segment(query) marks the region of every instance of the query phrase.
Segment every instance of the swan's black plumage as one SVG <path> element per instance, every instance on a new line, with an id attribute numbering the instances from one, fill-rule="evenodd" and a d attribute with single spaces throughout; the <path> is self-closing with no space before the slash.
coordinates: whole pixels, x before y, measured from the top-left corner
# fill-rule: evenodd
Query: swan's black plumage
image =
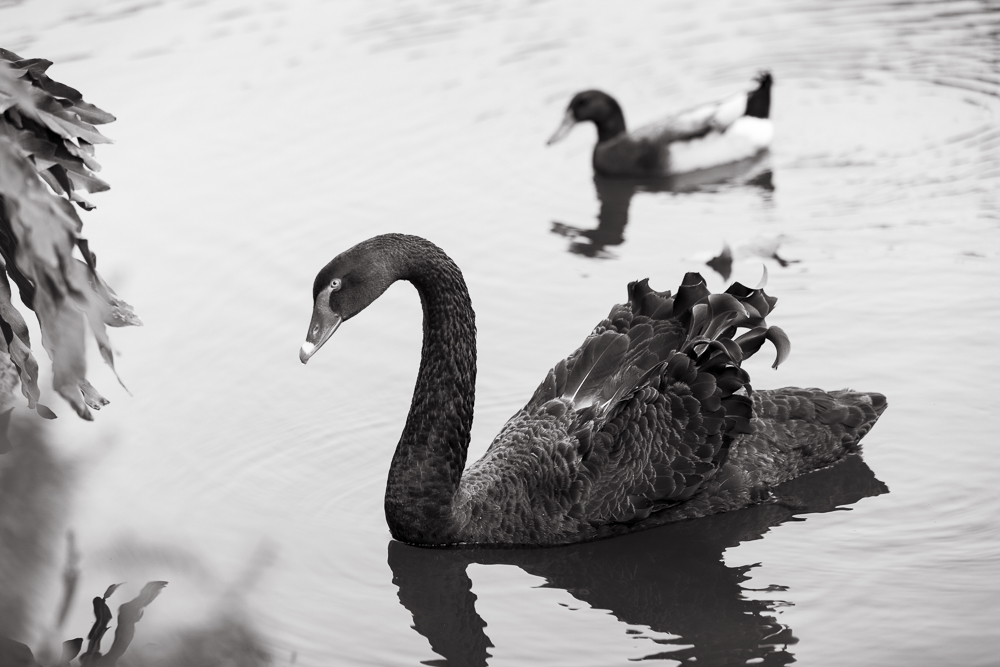
<path id="1" fill-rule="evenodd" d="M 526 405 L 508 421 L 481 460 L 464 469 L 473 412 L 476 364 L 474 315 L 461 271 L 440 248 L 419 237 L 392 234 L 373 238 L 339 255 L 320 272 L 315 281 L 313 322 L 301 355 L 305 362 L 329 336 L 322 322 L 334 329 L 372 302 L 395 280 L 410 280 L 419 291 L 424 309 L 423 351 L 411 408 L 390 469 L 385 501 L 387 519 L 394 538 L 417 544 L 553 545 L 592 539 L 665 522 L 735 509 L 766 500 L 770 487 L 852 453 L 887 405 L 882 394 L 794 388 L 754 392 L 740 363 L 770 340 L 778 350 L 775 367 L 789 354 L 785 333 L 765 323 L 777 299 L 735 283 L 725 294 L 711 294 L 699 274 L 688 273 L 676 294 L 653 291 L 645 280 L 628 285 L 628 302 L 615 306 L 575 352 L 551 369 Z"/>

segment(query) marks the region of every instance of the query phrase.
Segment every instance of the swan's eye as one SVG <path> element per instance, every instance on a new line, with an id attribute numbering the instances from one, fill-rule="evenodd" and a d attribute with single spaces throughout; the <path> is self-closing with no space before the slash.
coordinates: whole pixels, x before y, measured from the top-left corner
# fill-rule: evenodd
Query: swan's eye
<path id="1" fill-rule="evenodd" d="M 337 291 L 341 289 L 342 283 L 341 279 L 336 278 L 331 281 L 330 286 L 331 291 Z"/>

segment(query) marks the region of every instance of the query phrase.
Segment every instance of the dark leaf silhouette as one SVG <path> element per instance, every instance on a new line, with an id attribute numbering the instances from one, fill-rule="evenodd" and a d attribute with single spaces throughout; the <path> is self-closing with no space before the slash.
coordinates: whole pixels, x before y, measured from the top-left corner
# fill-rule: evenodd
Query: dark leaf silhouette
<path id="1" fill-rule="evenodd" d="M 64 641 L 62 646 L 63 648 L 59 665 L 69 665 L 70 661 L 76 657 L 81 649 L 82 645 L 82 638 L 76 638 L 76 639 Z"/>
<path id="2" fill-rule="evenodd" d="M 728 281 L 732 271 L 733 255 L 729 245 L 725 244 L 723 249 L 719 255 L 707 261 L 706 264 L 718 272 L 724 281 Z"/>
<path id="3" fill-rule="evenodd" d="M 103 596 L 105 600 L 109 598 L 123 583 L 119 583 L 117 584 L 111 584 L 106 590 Z"/>
<path id="4" fill-rule="evenodd" d="M 143 616 L 144 610 L 159 594 L 168 583 L 164 581 L 152 581 L 147 583 L 136 598 L 121 605 L 118 612 L 118 621 L 113 642 L 107 654 L 102 655 L 100 651 L 101 642 L 109 627 L 112 615 L 106 601 L 121 584 L 114 584 L 108 587 L 103 597 L 95 597 L 93 601 L 96 619 L 88 636 L 88 650 L 80 656 L 80 662 L 83 667 L 115 667 L 135 636 L 135 626 Z"/>
<path id="5" fill-rule="evenodd" d="M 4 637 L 0 637 L 0 665 L 7 667 L 41 667 L 34 657 L 29 647 L 24 644 Z"/>
<path id="6" fill-rule="evenodd" d="M 100 657 L 100 646 L 104 635 L 109 628 L 109 624 L 113 617 L 109 607 L 106 602 L 106 597 L 94 597 L 93 602 L 95 621 L 90 631 L 87 636 L 88 642 L 88 646 L 87 650 L 81 657 L 82 664 L 89 664 L 98 657 Z M 113 592 L 113 586 L 108 592 Z"/>
<path id="7" fill-rule="evenodd" d="M 137 597 L 119 607 L 118 622 L 113 643 L 107 654 L 99 661 L 94 663 L 100 667 L 114 667 L 135 636 L 135 626 L 143 616 L 144 608 L 152 602 L 168 583 L 164 581 L 153 581 L 147 583 Z"/>
<path id="8" fill-rule="evenodd" d="M 105 361 L 114 369 L 112 349 L 105 326 L 141 325 L 130 305 L 121 300 L 97 273 L 95 256 L 81 234 L 82 224 L 74 204 L 87 211 L 94 207 L 79 194 L 105 191 L 110 186 L 95 175 L 101 166 L 93 159 L 95 143 L 111 143 L 95 126 L 115 120 L 113 116 L 84 101 L 80 92 L 47 76 L 51 62 L 41 58 L 26 59 L 0 48 L 0 261 L 4 270 L 0 282 L 0 329 L 4 335 L 0 353 L 7 355 L 16 368 L 27 404 L 45 417 L 55 417 L 51 410 L 39 403 L 38 365 L 33 356 L 24 319 L 14 306 L 8 277 L 17 285 L 22 303 L 36 313 L 42 334 L 42 345 L 53 361 L 53 386 L 83 419 L 92 419 L 91 410 L 105 406 L 108 401 L 86 380 L 85 335 L 89 328 Z"/>

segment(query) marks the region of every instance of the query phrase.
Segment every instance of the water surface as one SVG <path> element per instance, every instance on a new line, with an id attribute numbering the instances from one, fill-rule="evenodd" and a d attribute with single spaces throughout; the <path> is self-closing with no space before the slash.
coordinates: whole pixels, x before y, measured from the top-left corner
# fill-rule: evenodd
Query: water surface
<path id="1" fill-rule="evenodd" d="M 0 633 L 37 649 L 52 638 L 71 529 L 79 556 L 77 594 L 58 638 L 83 635 L 91 622 L 90 598 L 125 580 L 113 609 L 151 579 L 171 582 L 139 623 L 130 664 L 190 664 L 197 653 L 279 664 L 617 665 L 640 659 L 708 664 L 990 665 L 1000 652 L 1000 531 L 992 383 L 1000 368 L 993 335 L 1000 321 L 998 12 L 992 2 L 772 2 L 665 3 L 613 8 L 597 2 L 26 2 L 0 3 L 0 43 L 23 56 L 55 60 L 51 74 L 118 116 L 97 156 L 112 187 L 84 224 L 105 276 L 147 322 L 143 329 L 114 331 L 127 395 L 93 355 L 92 382 L 113 401 L 92 424 L 79 423 L 63 405 L 58 422 L 39 432 L 26 411 L 15 418 L 20 451 L 1 462 L 4 567 Z M 796 483 L 797 509 L 763 507 L 596 544 L 533 552 L 427 552 L 391 542 L 381 509 L 386 473 L 409 403 L 420 349 L 420 306 L 414 289 L 399 283 L 302 368 L 296 357 L 309 317 L 312 276 L 331 256 L 374 234 L 399 231 L 426 236 L 462 265 L 477 311 L 480 371 L 471 457 L 478 457 L 555 362 L 571 351 L 638 277 L 672 290 L 686 271 L 702 271 L 714 291 L 728 284 L 704 263 L 729 245 L 734 255 L 731 279 L 755 285 L 765 264 L 779 305 L 770 321 L 790 334 L 793 356 L 776 372 L 762 356 L 747 365 L 757 388 L 797 385 L 881 391 L 890 403 L 857 460 Z M 556 147 L 544 147 L 573 92 L 596 86 L 617 96 L 632 126 L 742 88 L 764 67 L 773 71 L 776 141 L 768 156 L 730 170 L 657 184 L 595 182 L 588 162 L 595 132 L 582 126 Z"/>

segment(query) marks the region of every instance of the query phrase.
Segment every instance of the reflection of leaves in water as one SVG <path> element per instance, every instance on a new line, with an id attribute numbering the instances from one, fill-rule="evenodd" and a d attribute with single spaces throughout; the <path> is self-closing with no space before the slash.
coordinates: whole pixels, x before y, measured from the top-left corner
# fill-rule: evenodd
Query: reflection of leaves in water
<path id="1" fill-rule="evenodd" d="M 138 595 L 118 608 L 114 638 L 106 655 L 100 655 L 100 646 L 113 615 L 105 600 L 117 592 L 115 583 L 93 601 L 96 620 L 83 656 L 84 639 L 60 641 L 70 633 L 62 628 L 71 608 L 80 573 L 80 558 L 72 534 L 64 541 L 73 478 L 71 464 L 58 457 L 47 440 L 40 421 L 32 419 L 14 419 L 11 425 L 15 446 L 9 454 L 0 458 L 0 667 L 109 667 L 117 663 L 131 667 L 223 666 L 259 667 L 274 664 L 258 632 L 240 610 L 241 601 L 273 559 L 272 547 L 257 550 L 237 577 L 225 587 L 218 599 L 188 601 L 202 610 L 207 602 L 213 609 L 205 619 L 193 624 L 165 629 L 144 611 L 163 588 L 164 582 L 149 582 Z M 137 542 L 141 562 L 131 562 L 133 566 L 158 573 L 167 570 L 182 578 L 207 572 L 196 559 L 179 546 L 163 557 L 156 557 L 157 547 Z M 62 598 L 49 608 L 48 581 L 60 559 L 63 552 Z M 120 571 L 119 559 L 111 554 L 90 554 L 92 560 L 112 560 Z M 133 642 L 140 618 L 144 621 L 138 643 Z M 55 619 L 47 624 L 38 624 L 37 617 Z M 24 642 L 31 640 L 34 652 Z M 154 637 L 155 647 L 148 643 Z M 221 579 L 207 574 L 214 581 Z"/>
<path id="2" fill-rule="evenodd" d="M 147 583 L 137 597 L 119 607 L 118 622 L 112 647 L 107 654 L 100 654 L 100 645 L 113 617 L 106 603 L 107 598 L 117 589 L 120 584 L 112 584 L 106 591 L 103 597 L 95 597 L 93 601 L 96 620 L 88 635 L 88 650 L 78 658 L 81 667 L 115 667 L 134 637 L 136 624 L 142 617 L 144 608 L 155 599 L 167 582 L 156 581 Z M 43 667 L 43 663 L 36 661 L 29 647 L 19 642 L 0 636 L 0 665 L 7 667 Z M 63 642 L 61 656 L 57 663 L 44 663 L 58 667 L 68 666 L 79 652 L 83 642 L 82 637 Z"/>
<path id="3" fill-rule="evenodd" d="M 80 573 L 79 565 L 80 561 L 80 555 L 76 548 L 74 535 L 71 530 L 67 536 L 67 551 L 66 564 L 63 571 L 63 596 L 56 619 L 55 628 L 61 630 L 74 599 Z M 105 593 L 105 598 L 109 595 Z"/>
<path id="4" fill-rule="evenodd" d="M 0 457 L 0 636 L 21 637 L 31 634 L 31 613 L 35 606 L 34 601 L 43 594 L 45 587 L 41 582 L 51 568 L 58 565 L 65 544 L 63 540 L 72 474 L 70 467 L 58 458 L 44 440 L 40 420 L 15 418 L 11 422 L 11 433 L 16 445 L 10 453 Z"/>
<path id="5" fill-rule="evenodd" d="M 8 453 L 11 449 L 11 444 L 9 438 L 8 432 L 12 409 L 8 409 L 4 411 L 0 411 L 0 455 Z M 0 392 L 4 391 L 4 387 L 0 387 Z M 1 374 L 4 369 L 0 369 Z"/>
<path id="6" fill-rule="evenodd" d="M 0 635 L 0 665 L 7 667 L 40 667 L 34 658 L 29 648 L 24 644 L 7 638 Z"/>
<path id="7" fill-rule="evenodd" d="M 108 628 L 108 623 L 111 619 L 111 613 L 106 601 L 120 584 L 110 586 L 103 597 L 93 599 L 95 615 L 97 619 L 88 636 L 88 651 L 79 657 L 81 664 L 87 667 L 114 667 L 130 645 L 135 635 L 135 626 L 143 616 L 144 609 L 156 598 L 167 583 L 163 581 L 153 581 L 147 583 L 137 597 L 119 606 L 118 622 L 113 643 L 107 654 L 102 656 L 100 649 L 102 639 Z"/>
<path id="8" fill-rule="evenodd" d="M 760 538 L 771 528 L 802 512 L 824 512 L 888 491 L 858 456 L 851 456 L 831 468 L 809 474 L 778 487 L 775 494 L 782 502 L 665 526 L 604 541 L 552 548 L 523 550 L 470 549 L 466 550 L 426 549 L 390 542 L 388 559 L 401 603 L 413 614 L 414 628 L 429 640 L 432 649 L 444 659 L 424 664 L 449 665 L 486 665 L 492 643 L 485 631 L 486 623 L 475 610 L 476 597 L 466 570 L 469 563 L 514 565 L 547 581 L 543 587 L 563 589 L 592 608 L 608 610 L 623 623 L 651 629 L 650 641 L 659 645 L 645 659 L 696 660 L 699 666 L 754 663 L 781 666 L 795 661 L 787 647 L 797 642 L 790 629 L 775 621 L 773 610 L 783 602 L 747 598 L 743 584 L 752 566 L 732 567 L 724 565 L 723 551 L 742 542 Z"/>

